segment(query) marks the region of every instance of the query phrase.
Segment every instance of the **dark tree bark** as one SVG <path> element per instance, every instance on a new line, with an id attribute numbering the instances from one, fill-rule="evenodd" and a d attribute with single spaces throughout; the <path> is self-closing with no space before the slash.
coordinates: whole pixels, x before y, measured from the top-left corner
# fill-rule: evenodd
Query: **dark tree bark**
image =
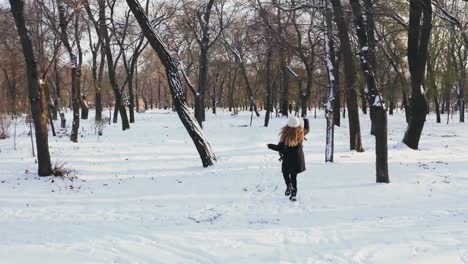
<path id="1" fill-rule="evenodd" d="M 219 81 L 220 76 L 218 71 L 215 75 L 213 87 L 213 91 L 208 90 L 211 99 L 212 105 L 212 113 L 216 115 L 216 109 L 219 102 L 222 99 L 223 91 L 224 84 L 227 74 L 223 74 L 225 75 L 221 78 L 221 81 Z M 217 88 L 219 85 L 219 93 L 217 89 Z M 193 86 L 192 86 L 191 90 L 194 90 Z M 185 79 L 185 72 L 184 74 L 183 73 Z M 186 79 L 188 80 L 188 76 Z"/>
<path id="2" fill-rule="evenodd" d="M 48 144 L 47 117 L 47 104 L 45 92 L 45 82 L 40 79 L 37 69 L 35 55 L 33 50 L 33 46 L 29 32 L 26 26 L 24 14 L 24 0 L 10 0 L 11 11 L 15 20 L 16 26 L 20 40 L 25 60 L 28 84 L 28 88 L 29 100 L 35 129 L 38 164 L 38 176 L 49 176 L 53 174 Z"/>
<path id="3" fill-rule="evenodd" d="M 197 11 L 195 15 L 196 17 L 193 22 L 188 24 L 193 32 L 200 49 L 199 59 L 198 82 L 197 92 L 195 94 L 195 116 L 200 126 L 202 127 L 205 120 L 205 95 L 208 88 L 208 54 L 209 50 L 221 33 L 222 29 L 211 39 L 210 36 L 213 32 L 210 24 L 210 20 L 215 1 L 216 0 L 209 0 L 205 6 L 203 11 Z"/>
<path id="4" fill-rule="evenodd" d="M 56 120 L 58 119 L 58 116 L 61 110 L 60 95 L 60 77 L 58 69 L 58 59 L 57 57 L 54 61 L 54 78 L 53 82 L 54 92 L 54 106 L 53 119 Z"/>
<path id="5" fill-rule="evenodd" d="M 459 121 L 462 123 L 464 123 L 465 117 L 465 108 L 464 91 L 464 87 L 463 82 L 461 82 L 458 84 L 457 91 L 457 101 L 459 109 L 460 116 L 459 117 Z"/>
<path id="6" fill-rule="evenodd" d="M 102 120 L 102 100 L 101 93 L 98 80 L 98 73 L 97 56 L 97 52 L 95 52 L 92 48 L 92 43 L 90 39 L 90 45 L 92 52 L 92 67 L 91 65 L 93 80 L 93 84 L 95 95 L 95 120 L 98 121 Z M 100 65 L 104 64 L 101 60 Z M 100 46 L 100 43 L 98 43 L 98 46 Z M 97 48 L 96 51 L 98 50 Z"/>
<path id="7" fill-rule="evenodd" d="M 348 115 L 350 138 L 350 149 L 359 152 L 363 152 L 364 150 L 362 145 L 361 136 L 359 116 L 357 99 L 356 88 L 356 74 L 352 50 L 348 33 L 349 32 L 347 24 L 345 20 L 340 0 L 331 0 L 332 3 L 335 21 L 337 25 L 338 33 L 341 45 L 341 50 L 343 58 L 345 81 L 346 102 L 348 110 Z"/>
<path id="8" fill-rule="evenodd" d="M 202 47 L 200 51 L 199 66 L 198 90 L 198 91 L 195 95 L 195 116 L 200 126 L 203 127 L 203 123 L 205 120 L 205 98 L 208 76 L 208 51 Z M 214 2 L 213 0 L 209 2 Z"/>
<path id="9" fill-rule="evenodd" d="M 366 62 L 369 69 L 373 73 L 372 77 L 376 80 L 378 76 L 374 75 L 377 71 L 375 49 L 375 39 L 374 30 L 375 26 L 374 19 L 374 15 L 375 11 L 373 5 L 373 0 L 363 0 L 364 11 L 365 15 L 361 17 L 362 23 L 365 28 L 361 35 L 365 34 L 367 42 L 367 58 Z M 375 129 L 374 124 L 376 123 L 371 120 L 376 115 L 374 112 L 375 108 L 370 105 L 369 108 L 371 121 L 371 135 L 374 135 Z M 365 114 L 367 114 L 367 100 L 366 91 L 362 91 L 362 95 L 364 99 L 363 104 L 363 108 Z M 359 12 L 363 12 L 359 2 L 353 2 L 360 5 L 355 9 Z M 376 82 L 374 79 L 374 86 Z"/>
<path id="10" fill-rule="evenodd" d="M 432 94 L 434 106 L 436 114 L 436 122 L 439 123 L 441 122 L 440 114 L 440 110 L 438 96 L 438 91 L 437 87 L 434 67 L 431 56 L 429 56 L 427 60 L 427 84 L 429 88 L 429 89 L 434 94 Z M 434 56 L 435 58 L 438 54 Z"/>
<path id="11" fill-rule="evenodd" d="M 168 83 L 176 110 L 183 124 L 187 130 L 195 145 L 202 161 L 203 166 L 206 167 L 213 165 L 213 162 L 216 158 L 204 136 L 203 131 L 196 121 L 191 117 L 184 95 L 183 97 L 182 87 L 177 67 L 160 38 L 155 34 L 147 17 L 143 9 L 137 0 L 127 0 L 127 3 L 132 11 L 140 26 L 144 35 L 160 59 L 166 70 L 166 72 Z"/>
<path id="12" fill-rule="evenodd" d="M 15 115 L 16 113 L 16 102 L 18 90 L 17 72 L 16 69 L 16 61 L 12 61 L 14 62 L 10 63 L 9 68 L 11 68 L 11 74 L 9 74 L 7 69 L 0 63 L 0 68 L 2 71 L 4 75 L 7 88 L 8 92 L 10 96 L 10 106 L 8 110 L 7 108 L 7 112 L 9 112 Z"/>
<path id="13" fill-rule="evenodd" d="M 279 53 L 280 57 L 280 64 L 282 76 L 281 83 L 281 104 L 280 108 L 282 116 L 288 116 L 289 100 L 290 87 L 288 71 L 287 70 L 288 60 L 287 62 L 288 53 L 286 48 L 282 45 L 284 47 L 280 47 Z M 277 10 L 277 23 L 279 30 L 282 30 L 283 24 L 282 26 L 281 17 L 281 10 L 279 7 Z M 257 2 L 260 4 L 260 1 Z"/>
<path id="14" fill-rule="evenodd" d="M 376 137 L 376 145 L 375 149 L 376 155 L 376 182 L 381 183 L 389 183 L 388 166 L 387 126 L 387 115 L 382 95 L 376 85 L 373 69 L 369 63 L 371 62 L 369 51 L 369 38 L 368 34 L 369 30 L 366 30 L 366 26 L 364 22 L 362 10 L 359 0 L 350 0 L 354 16 L 354 20 L 360 48 L 360 58 L 361 66 L 366 82 L 367 88 L 365 91 L 365 95 L 370 107 L 371 118 L 373 130 L 374 130 L 372 134 Z"/>
<path id="15" fill-rule="evenodd" d="M 50 90 L 50 86 L 52 85 L 45 85 L 45 93 L 47 102 L 48 110 L 48 118 L 52 133 L 52 136 L 56 137 L 55 125 L 54 127 L 52 112 L 53 114 L 53 102 L 51 99 Z M 49 103 L 49 99 L 50 101 L 52 103 Z M 49 80 L 48 83 L 50 84 Z"/>
<path id="16" fill-rule="evenodd" d="M 75 35 L 74 33 L 75 38 L 76 48 L 78 53 L 77 62 L 77 88 L 76 86 L 77 91 L 76 91 L 81 109 L 82 110 L 81 115 L 81 119 L 85 119 L 84 120 L 88 119 L 89 111 L 88 103 L 87 103 L 86 99 L 86 95 L 85 95 L 81 93 L 82 79 L 81 77 L 82 71 L 83 54 L 81 46 L 80 18 L 81 16 L 79 10 L 75 11 Z"/>
<path id="17" fill-rule="evenodd" d="M 395 107 L 394 104 L 394 99 L 392 98 L 390 99 L 389 110 L 389 115 L 393 115 L 394 107 Z"/>
<path id="18" fill-rule="evenodd" d="M 283 117 L 284 116 L 288 116 L 289 114 L 288 108 L 289 106 L 289 76 L 287 70 L 286 56 L 285 53 L 284 48 L 280 48 L 281 66 L 281 77 L 282 75 L 281 82 L 281 106 L 280 111 Z"/>
<path id="19" fill-rule="evenodd" d="M 125 106 L 122 102 L 122 95 L 120 90 L 118 86 L 112 53 L 110 39 L 109 34 L 107 29 L 106 18 L 106 13 L 105 9 L 106 5 L 106 0 L 98 0 L 99 10 L 99 21 L 98 26 L 100 27 L 96 30 L 102 42 L 106 55 L 108 70 L 109 80 L 115 96 L 115 108 L 120 114 L 122 121 L 122 130 L 130 129 L 130 126 Z M 85 6 L 88 5 L 87 0 L 84 0 Z"/>
<path id="20" fill-rule="evenodd" d="M 418 149 L 419 142 L 426 118 L 427 112 L 427 102 L 423 90 L 423 85 L 425 77 L 426 62 L 428 51 L 428 47 L 432 25 L 432 6 L 430 0 L 410 0 L 409 24 L 408 31 L 408 60 L 411 78 L 411 97 L 409 101 L 410 119 L 402 142 L 412 149 Z"/>
<path id="21" fill-rule="evenodd" d="M 235 111 L 234 98 L 234 93 L 236 85 L 237 77 L 237 73 L 238 71 L 236 67 L 233 67 L 233 68 L 230 75 L 228 97 L 228 109 L 231 113 L 231 111 Z"/>
<path id="22" fill-rule="evenodd" d="M 434 103 L 436 114 L 436 123 L 441 123 L 441 116 L 439 104 L 438 97 L 437 95 L 434 95 Z"/>
<path id="23" fill-rule="evenodd" d="M 115 111 L 118 111 L 122 120 L 122 130 L 130 129 L 130 124 L 128 119 L 127 112 L 125 106 L 122 102 L 122 94 L 118 86 L 117 81 L 112 53 L 110 46 L 110 40 L 109 33 L 107 29 L 106 18 L 106 0 L 98 0 L 99 15 L 99 19 L 100 20 L 96 21 L 93 16 L 91 10 L 89 6 L 88 0 L 83 0 L 83 4 L 90 19 L 93 23 L 97 34 L 101 42 L 101 52 L 105 51 L 104 52 L 107 59 L 107 64 L 109 79 L 115 98 Z M 114 117 L 114 123 L 117 123 L 117 116 Z M 104 57 L 101 57 L 102 60 Z"/>
<path id="24" fill-rule="evenodd" d="M 264 123 L 264 127 L 268 127 L 270 118 L 270 114 L 272 109 L 272 98 L 271 77 L 271 61 L 272 53 L 271 38 L 270 38 L 266 41 L 268 41 L 267 45 L 268 45 L 267 49 L 266 72 L 266 100 L 265 105 L 266 111 Z"/>
<path id="25" fill-rule="evenodd" d="M 121 53 L 123 58 L 123 62 L 127 75 L 127 79 L 126 81 L 129 94 L 129 111 L 130 123 L 135 123 L 135 116 L 134 112 L 135 104 L 134 79 L 135 73 L 137 66 L 138 60 L 141 54 L 145 48 L 147 44 L 143 35 L 139 36 L 136 42 L 137 43 L 133 50 L 129 62 L 127 59 L 126 51 L 128 48 L 128 44 L 125 44 L 125 40 L 127 33 L 122 35 L 122 39 L 117 41 L 121 49 Z M 128 14 L 124 27 L 125 33 L 129 26 Z M 150 0 L 146 0 L 145 12 L 148 12 Z M 111 18 L 112 24 L 115 29 L 113 18 Z"/>
<path id="26" fill-rule="evenodd" d="M 459 118 L 460 122 L 464 122 L 465 116 L 464 84 L 466 80 L 466 65 L 468 58 L 468 32 L 465 28 L 464 25 L 460 19 L 453 15 L 441 5 L 440 1 L 432 1 L 431 3 L 436 7 L 438 12 L 436 14 L 442 19 L 448 22 L 453 26 L 459 29 L 464 43 L 464 47 L 463 51 L 460 51 L 462 56 L 460 63 L 461 64 L 459 69 L 460 73 L 460 77 L 459 86 L 460 88 L 457 93 L 458 99 L 457 103 L 459 108 L 460 114 Z"/>
<path id="27" fill-rule="evenodd" d="M 80 121 L 80 107 L 79 80 L 78 63 L 76 55 L 73 51 L 72 47 L 69 41 L 67 29 L 68 24 L 67 20 L 65 16 L 65 10 L 63 2 L 61 0 L 57 0 L 58 9 L 59 17 L 59 24 L 61 32 L 61 39 L 63 44 L 68 52 L 71 64 L 71 86 L 72 104 L 73 114 L 72 129 L 70 137 L 70 140 L 76 143 L 78 142 L 78 132 Z"/>
<path id="28" fill-rule="evenodd" d="M 361 89 L 361 97 L 360 95 L 361 101 L 362 113 L 365 115 L 367 115 L 367 107 L 368 109 L 367 102 L 367 98 L 366 100 L 364 89 Z"/>
<path id="29" fill-rule="evenodd" d="M 341 63 L 340 54 L 341 52 L 339 51 L 337 56 L 333 56 L 331 59 L 335 70 L 334 73 L 335 82 L 334 89 L 335 87 L 334 96 L 335 100 L 333 101 L 334 103 L 333 109 L 334 115 L 334 125 L 338 126 L 338 128 L 341 124 L 340 125 L 341 120 L 340 111 L 341 98 L 340 81 L 340 61 Z M 334 50 L 334 41 L 330 44 L 333 50 Z M 331 14 L 330 16 L 330 20 L 332 18 Z"/>
<path id="30" fill-rule="evenodd" d="M 99 37 L 97 45 L 93 45 L 91 31 L 88 25 L 88 32 L 90 49 L 92 54 L 92 69 L 93 83 L 95 95 L 95 121 L 102 121 L 102 97 L 101 90 L 102 86 L 103 72 L 105 64 L 105 48 L 103 44 L 103 40 Z M 94 16 L 88 3 L 85 2 L 84 6 L 90 20 L 99 36 L 99 25 Z M 97 62 L 97 57 L 100 50 L 100 57 L 99 68 Z"/>
<path id="31" fill-rule="evenodd" d="M 402 105 L 404 109 L 405 113 L 405 118 L 407 123 L 409 123 L 410 119 L 410 108 L 408 103 L 408 99 L 406 89 L 406 87 L 403 82 L 402 87 L 402 97 L 403 97 L 402 101 Z"/>

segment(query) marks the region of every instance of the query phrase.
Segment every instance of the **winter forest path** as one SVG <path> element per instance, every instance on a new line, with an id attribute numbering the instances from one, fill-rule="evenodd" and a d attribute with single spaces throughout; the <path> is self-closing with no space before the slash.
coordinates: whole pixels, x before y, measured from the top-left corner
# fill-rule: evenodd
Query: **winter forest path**
<path id="1" fill-rule="evenodd" d="M 367 116 L 362 117 L 364 153 L 348 152 L 346 124 L 335 132 L 335 164 L 324 164 L 325 119 L 311 119 L 311 131 L 304 145 L 307 170 L 298 176 L 298 201 L 292 204 L 284 195 L 284 185 L 277 153 L 267 149 L 265 144 L 277 142 L 277 133 L 287 119 L 272 118 L 270 128 L 264 128 L 262 118 L 255 118 L 253 126 L 248 128 L 250 113 L 240 113 L 237 118 L 221 111 L 217 116 L 207 115 L 205 132 L 218 158 L 215 166 L 203 169 L 193 145 L 175 114 L 159 111 L 137 114 L 137 121 L 129 131 L 121 132 L 119 124 L 104 128 L 104 136 L 98 140 L 91 121 L 84 122 L 79 145 L 70 143 L 66 138 L 51 138 L 51 152 L 55 161 L 67 162 L 66 167 L 75 169 L 79 178 L 73 181 L 56 179 L 40 179 L 34 176 L 35 166 L 31 158 L 26 126 L 19 126 L 18 151 L 12 151 L 12 139 L 0 142 L 0 258 L 11 263 L 29 263 L 40 258 L 43 263 L 116 263 L 432 263 L 468 263 L 468 159 L 465 149 L 468 142 L 464 124 L 437 125 L 430 118 L 422 136 L 420 152 L 409 150 L 400 143 L 405 126 L 403 113 L 389 117 L 389 160 L 391 184 L 375 184 L 373 138 L 368 135 L 369 123 Z"/>

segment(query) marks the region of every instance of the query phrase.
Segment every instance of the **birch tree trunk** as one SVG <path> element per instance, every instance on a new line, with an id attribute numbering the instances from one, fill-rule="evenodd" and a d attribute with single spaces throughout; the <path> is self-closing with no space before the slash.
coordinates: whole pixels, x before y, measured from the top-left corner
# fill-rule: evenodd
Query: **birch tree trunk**
<path id="1" fill-rule="evenodd" d="M 333 162 L 334 144 L 334 102 L 335 80 L 334 67 L 332 61 L 332 57 L 334 56 L 330 40 L 332 38 L 331 34 L 332 30 L 331 19 L 328 20 L 324 17 L 324 41 L 325 59 L 328 76 L 328 92 L 327 101 L 325 109 L 325 114 L 327 126 L 326 127 L 326 143 L 325 158 L 325 162 Z M 329 0 L 326 0 L 325 5 L 325 17 L 331 17 L 331 8 L 329 4 Z"/>

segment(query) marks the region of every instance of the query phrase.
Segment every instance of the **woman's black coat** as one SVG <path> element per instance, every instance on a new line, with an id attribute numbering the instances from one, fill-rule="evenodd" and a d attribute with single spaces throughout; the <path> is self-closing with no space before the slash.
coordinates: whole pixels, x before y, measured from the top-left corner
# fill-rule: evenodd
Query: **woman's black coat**
<path id="1" fill-rule="evenodd" d="M 305 163 L 302 142 L 298 145 L 293 147 L 288 146 L 281 142 L 278 145 L 274 144 L 268 144 L 268 148 L 279 152 L 282 162 L 282 173 L 291 174 L 297 174 L 305 171 Z M 309 124 L 308 119 L 304 119 L 304 136 L 309 132 Z"/>

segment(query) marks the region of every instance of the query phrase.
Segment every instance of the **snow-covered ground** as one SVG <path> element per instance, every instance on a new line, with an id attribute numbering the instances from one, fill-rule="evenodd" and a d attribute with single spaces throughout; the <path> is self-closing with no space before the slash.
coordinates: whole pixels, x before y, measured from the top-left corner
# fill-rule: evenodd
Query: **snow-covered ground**
<path id="1" fill-rule="evenodd" d="M 65 167 L 75 170 L 79 179 L 69 180 L 37 177 L 26 125 L 22 123 L 18 128 L 17 151 L 13 150 L 13 139 L 0 140 L 0 263 L 312 263 L 468 263 L 468 136 L 466 123 L 436 124 L 434 116 L 428 116 L 418 151 L 409 150 L 400 143 L 406 126 L 403 113 L 389 117 L 389 156 L 390 184 L 375 184 L 374 140 L 369 134 L 369 116 L 360 116 L 365 154 L 348 151 L 347 118 L 335 132 L 335 164 L 324 164 L 325 120 L 322 112 L 317 119 L 311 119 L 311 131 L 304 145 L 307 170 L 298 177 L 298 201 L 292 204 L 284 195 L 284 186 L 277 154 L 267 149 L 266 143 L 276 143 L 278 130 L 287 120 L 283 118 L 272 118 L 270 127 L 263 128 L 263 118 L 255 118 L 249 128 L 250 113 L 241 113 L 236 118 L 224 111 L 215 116 L 207 112 L 206 134 L 218 158 L 215 167 L 203 168 L 191 140 L 174 112 L 151 111 L 136 115 L 137 121 L 130 130 L 123 132 L 119 123 L 104 128 L 104 136 L 98 139 L 93 124 L 94 113 L 90 114 L 90 120 L 82 121 L 80 144 L 69 143 L 67 136 L 50 138 L 53 163 L 66 163 Z"/>

